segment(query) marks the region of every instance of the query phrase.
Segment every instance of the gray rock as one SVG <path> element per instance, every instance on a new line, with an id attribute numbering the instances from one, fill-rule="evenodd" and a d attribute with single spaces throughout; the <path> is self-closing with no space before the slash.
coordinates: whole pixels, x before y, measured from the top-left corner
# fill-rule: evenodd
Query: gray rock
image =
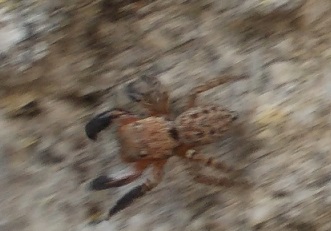
<path id="1" fill-rule="evenodd" d="M 1 38 L 2 38 L 0 42 L 0 53 L 5 54 L 18 43 L 22 41 L 24 37 L 24 32 L 15 21 L 15 14 L 6 12 L 5 9 L 7 8 L 3 8 L 0 12 L 0 25 L 1 23 L 0 34 Z"/>
<path id="2" fill-rule="evenodd" d="M 256 13 L 263 15 L 266 15 L 274 13 L 288 13 L 293 11 L 297 9 L 302 6 L 305 2 L 305 0 L 292 0 L 294 1 L 286 0 L 247 0 L 241 7 L 243 12 Z"/>
<path id="3" fill-rule="evenodd" d="M 297 81 L 302 75 L 301 71 L 299 65 L 298 67 L 295 63 L 289 62 L 277 62 L 272 64 L 271 64 L 269 68 L 270 75 L 272 79 L 273 84 L 277 87 L 290 83 Z"/>
<path id="4" fill-rule="evenodd" d="M 277 215 L 276 212 L 276 206 L 275 201 L 273 201 L 264 197 L 252 208 L 252 209 L 248 211 L 248 214 L 247 214 L 250 226 L 250 227 L 255 228 L 273 218 Z"/>
<path id="5" fill-rule="evenodd" d="M 307 0 L 307 2 L 304 7 L 302 13 L 304 16 L 305 23 L 308 25 L 315 23 L 323 17 L 326 16 L 331 9 L 331 5 L 330 1 L 326 0 L 321 0 L 315 1 Z"/>

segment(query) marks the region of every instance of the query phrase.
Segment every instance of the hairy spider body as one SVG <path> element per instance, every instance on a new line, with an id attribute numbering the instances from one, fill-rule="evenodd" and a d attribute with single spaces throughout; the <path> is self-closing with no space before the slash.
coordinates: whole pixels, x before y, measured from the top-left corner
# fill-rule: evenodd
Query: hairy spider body
<path id="1" fill-rule="evenodd" d="M 108 218 L 130 205 L 135 199 L 140 197 L 158 185 L 164 176 L 163 169 L 169 157 L 176 156 L 208 166 L 228 172 L 234 171 L 233 169 L 222 162 L 217 160 L 212 157 L 207 157 L 195 149 L 199 146 L 209 144 L 214 142 L 221 138 L 225 133 L 231 129 L 234 121 L 238 118 L 237 113 L 226 109 L 218 105 L 196 106 L 195 102 L 198 94 L 222 84 L 248 78 L 245 76 L 221 76 L 195 88 L 189 96 L 187 110 L 182 113 L 173 120 L 168 119 L 169 111 L 168 101 L 169 97 L 161 83 L 154 78 L 144 77 L 141 78 L 143 84 L 130 83 L 127 87 L 127 93 L 131 99 L 142 104 L 148 111 L 150 116 L 146 118 L 141 118 L 122 109 L 117 108 L 101 113 L 90 120 L 85 127 L 86 134 L 91 140 L 96 140 L 97 134 L 109 126 L 114 122 L 117 126 L 117 132 L 120 145 L 120 152 L 122 160 L 125 162 L 134 164 L 134 172 L 118 179 L 114 179 L 106 176 L 99 176 L 91 182 L 90 188 L 93 190 L 102 190 L 114 187 L 119 187 L 132 182 L 141 176 L 145 169 L 152 165 L 153 171 L 153 176 L 145 181 L 145 183 L 134 188 L 122 197 L 109 212 Z M 194 179 L 198 182 L 211 185 L 220 185 L 231 186 L 236 182 L 226 177 L 213 177 L 204 175 L 200 173 L 195 173 Z"/>
<path id="2" fill-rule="evenodd" d="M 138 120 L 128 124 L 119 127 L 118 131 L 118 135 L 121 148 L 122 157 L 124 161 L 130 162 L 134 162 L 139 160 L 148 159 L 163 159 L 172 156 L 173 150 L 178 144 L 177 140 L 172 137 L 170 133 L 171 129 L 174 129 L 174 124 L 172 121 L 168 121 L 162 117 L 149 117 L 144 119 Z"/>
<path id="3" fill-rule="evenodd" d="M 183 113 L 173 121 L 166 120 L 164 117 L 149 117 L 144 119 L 140 119 L 124 125 L 120 126 L 118 130 L 118 136 L 121 148 L 122 158 L 128 162 L 133 162 L 145 159 L 164 159 L 174 155 L 173 150 L 176 147 L 182 144 L 193 145 L 202 145 L 212 143 L 224 135 L 231 127 L 232 123 L 237 117 L 232 113 L 218 106 L 203 106 L 193 108 Z"/>
<path id="4" fill-rule="evenodd" d="M 184 112 L 176 118 L 175 122 L 175 127 L 178 132 L 179 139 L 180 143 L 182 143 L 195 146 L 200 145 L 209 144 L 214 142 L 220 138 L 230 129 L 233 124 L 233 121 L 237 119 L 236 113 L 225 109 L 219 106 L 213 105 L 211 106 L 206 106 L 194 107 Z"/>

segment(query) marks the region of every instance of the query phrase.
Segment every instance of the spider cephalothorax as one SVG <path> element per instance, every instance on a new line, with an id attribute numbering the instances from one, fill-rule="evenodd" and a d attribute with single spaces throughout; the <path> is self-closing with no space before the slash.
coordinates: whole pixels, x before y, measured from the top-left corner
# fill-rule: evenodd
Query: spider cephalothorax
<path id="1" fill-rule="evenodd" d="M 106 176 L 100 176 L 92 181 L 90 187 L 93 190 L 102 190 L 114 187 L 119 187 L 127 184 L 135 180 L 142 175 L 143 171 L 149 166 L 153 166 L 153 177 L 149 179 L 143 184 L 136 187 L 123 196 L 109 212 L 108 218 L 128 206 L 137 198 L 142 196 L 148 191 L 154 188 L 162 180 L 163 174 L 163 168 L 169 158 L 173 156 L 177 156 L 228 172 L 234 169 L 221 162 L 211 157 L 207 157 L 203 155 L 196 150 L 198 146 L 212 143 L 218 140 L 232 127 L 233 123 L 238 117 L 237 113 L 226 109 L 218 105 L 196 106 L 195 103 L 198 94 L 222 84 L 248 78 L 245 76 L 221 76 L 195 88 L 189 96 L 186 110 L 173 120 L 169 120 L 169 97 L 167 91 L 156 78 L 142 77 L 140 83 L 143 87 L 137 85 L 137 82 L 133 82 L 128 85 L 126 89 L 128 94 L 131 99 L 142 104 L 148 111 L 150 116 L 145 118 L 141 118 L 125 110 L 117 108 L 101 113 L 90 120 L 85 127 L 86 134 L 91 140 L 96 140 L 97 134 L 109 126 L 114 122 L 117 126 L 117 132 L 120 145 L 120 153 L 123 161 L 134 164 L 135 171 L 130 174 L 118 179 L 113 179 Z M 213 177 L 204 175 L 200 173 L 196 173 L 195 180 L 201 183 L 220 185 L 233 185 L 234 181 L 225 177 Z"/>

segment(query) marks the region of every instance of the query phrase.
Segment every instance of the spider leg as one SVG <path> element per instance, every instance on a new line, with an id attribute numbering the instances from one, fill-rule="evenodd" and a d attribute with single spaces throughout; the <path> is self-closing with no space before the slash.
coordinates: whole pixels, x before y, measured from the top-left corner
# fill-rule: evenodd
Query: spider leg
<path id="1" fill-rule="evenodd" d="M 99 191 L 99 190 L 103 190 L 115 187 L 119 187 L 123 186 L 132 182 L 141 176 L 144 171 L 150 164 L 150 162 L 142 161 L 141 162 L 137 162 L 135 165 L 135 171 L 132 173 L 128 175 L 122 177 L 118 179 L 114 179 L 104 175 L 102 175 L 98 177 L 91 181 L 90 186 L 90 190 Z"/>
<path id="2" fill-rule="evenodd" d="M 108 110 L 101 113 L 93 117 L 85 126 L 85 132 L 88 138 L 95 141 L 97 138 L 98 133 L 110 126 L 114 120 L 120 119 L 131 120 L 131 121 L 138 118 L 129 112 L 124 110 L 125 109 L 113 108 L 115 109 Z"/>
<path id="3" fill-rule="evenodd" d="M 148 76 L 142 76 L 137 80 L 130 83 L 126 86 L 126 93 L 131 100 L 139 103 L 148 111 L 150 115 L 155 116 L 168 114 L 169 110 L 169 96 L 167 91 L 161 83 L 156 77 Z"/>
<path id="4" fill-rule="evenodd" d="M 233 186 L 237 184 L 239 184 L 234 180 L 229 179 L 231 178 L 225 177 L 215 177 L 209 176 L 199 173 L 194 173 L 194 177 L 193 179 L 197 182 L 202 184 L 211 185 L 215 185 L 229 187 Z"/>
<path id="5" fill-rule="evenodd" d="M 240 80 L 246 79 L 249 77 L 244 75 L 240 76 L 223 75 L 206 82 L 201 85 L 197 86 L 198 87 L 193 88 L 189 96 L 187 107 L 187 109 L 194 107 L 196 102 L 196 98 L 197 98 L 199 94 L 209 90 L 220 85 L 222 85 L 226 83 L 239 81 Z"/>
<path id="6" fill-rule="evenodd" d="M 167 161 L 163 160 L 157 162 L 153 164 L 153 178 L 151 179 L 147 179 L 145 183 L 139 185 L 132 189 L 128 192 L 120 199 L 117 202 L 109 211 L 107 219 L 109 219 L 114 215 L 120 211 L 126 208 L 132 204 L 135 200 L 143 196 L 149 191 L 156 187 L 161 181 L 163 177 L 164 173 L 163 171 L 163 167 L 166 162 Z"/>
<path id="7" fill-rule="evenodd" d="M 242 186 L 245 188 L 250 187 L 252 186 L 251 182 L 245 179 L 237 179 L 237 177 L 231 177 L 231 178 L 223 176 L 221 177 L 216 177 L 205 175 L 201 173 L 193 172 L 190 173 L 195 176 L 194 177 L 193 179 L 199 183 L 205 184 L 208 185 L 214 185 L 230 187 L 233 186 Z"/>
<path id="8" fill-rule="evenodd" d="M 213 168 L 221 170 L 225 172 L 234 172 L 235 170 L 234 168 L 228 165 L 222 161 L 216 159 L 212 157 L 206 156 L 201 154 L 197 151 L 192 149 L 189 149 L 185 154 L 183 157 L 192 161 L 200 163 L 206 166 L 213 167 Z"/>
<path id="9" fill-rule="evenodd" d="M 208 176 L 203 174 L 196 171 L 191 171 L 191 174 L 194 175 L 194 180 L 198 182 L 199 183 L 201 183 L 209 185 L 220 185 L 229 187 L 235 185 L 242 185 L 246 186 L 250 183 L 244 180 L 237 180 L 238 172 L 233 167 L 229 166 L 223 162 L 212 157 L 210 157 L 203 155 L 197 151 L 189 148 L 190 147 L 182 147 L 179 149 L 177 149 L 177 155 L 178 155 L 191 161 L 195 162 L 200 163 L 206 166 L 221 170 L 224 172 L 230 173 L 234 175 L 234 180 L 231 179 L 227 177 L 218 177 Z"/>

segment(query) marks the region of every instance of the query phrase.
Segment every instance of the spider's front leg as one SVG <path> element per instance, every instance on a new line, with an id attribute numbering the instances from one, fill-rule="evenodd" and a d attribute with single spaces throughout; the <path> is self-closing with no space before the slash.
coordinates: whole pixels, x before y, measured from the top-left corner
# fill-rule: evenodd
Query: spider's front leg
<path id="1" fill-rule="evenodd" d="M 88 138 L 95 141 L 97 138 L 98 133 L 110 126 L 112 122 L 118 119 L 126 119 L 130 121 L 130 122 L 133 120 L 137 120 L 137 117 L 133 115 L 129 112 L 123 109 L 115 108 L 114 109 L 103 112 L 99 114 L 94 117 L 86 124 L 85 128 L 85 132 Z"/>
<path id="2" fill-rule="evenodd" d="M 135 200 L 143 196 L 149 191 L 156 187 L 161 181 L 164 175 L 163 168 L 166 162 L 166 160 L 161 160 L 153 164 L 153 178 L 151 179 L 147 179 L 145 183 L 139 185 L 132 189 L 124 195 L 121 199 L 117 201 L 116 205 L 110 209 L 108 215 L 107 219 L 109 219 L 120 211 L 126 208 L 132 204 Z"/>
<path id="3" fill-rule="evenodd" d="M 149 114 L 153 116 L 166 115 L 169 113 L 169 97 L 168 93 L 166 89 L 162 84 L 156 77 L 146 76 L 142 76 L 141 78 L 128 84 L 126 88 L 126 92 L 128 96 L 132 101 L 140 103 L 144 108 L 148 110 Z"/>

